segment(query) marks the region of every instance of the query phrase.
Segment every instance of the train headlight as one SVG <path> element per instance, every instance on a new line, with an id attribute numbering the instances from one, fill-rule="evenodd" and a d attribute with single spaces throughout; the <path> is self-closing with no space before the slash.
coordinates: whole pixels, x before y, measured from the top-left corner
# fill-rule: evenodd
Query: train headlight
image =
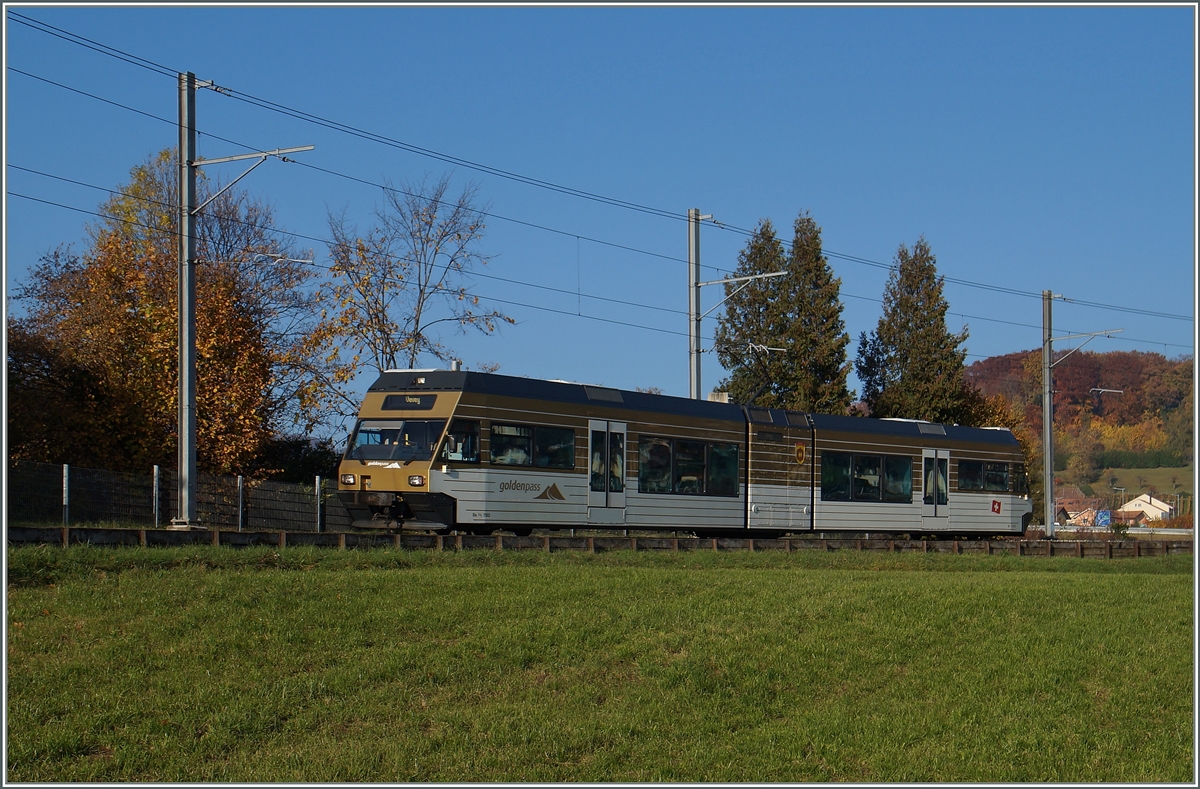
<path id="1" fill-rule="evenodd" d="M 354 485 L 356 482 L 356 475 L 351 473 L 352 474 L 344 474 L 340 475 L 340 483 L 344 485 Z"/>
<path id="2" fill-rule="evenodd" d="M 410 486 L 416 487 L 420 487 L 425 485 L 425 477 L 421 475 L 412 475 L 408 477 L 408 482 Z"/>

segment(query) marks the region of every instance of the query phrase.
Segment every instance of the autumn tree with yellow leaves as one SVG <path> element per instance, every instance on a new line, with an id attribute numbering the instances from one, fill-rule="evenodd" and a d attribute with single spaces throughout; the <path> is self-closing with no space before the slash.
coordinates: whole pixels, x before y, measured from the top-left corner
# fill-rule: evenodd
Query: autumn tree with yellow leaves
<path id="1" fill-rule="evenodd" d="M 9 457 L 142 472 L 154 464 L 173 466 L 177 442 L 177 165 L 174 151 L 167 150 L 132 169 L 130 180 L 99 208 L 103 219 L 89 230 L 88 248 L 80 255 L 62 247 L 46 255 L 15 294 L 26 309 L 23 317 L 8 320 Z M 196 352 L 197 364 L 197 452 L 200 469 L 213 473 L 270 473 L 261 463 L 271 442 L 293 431 L 307 432 L 323 420 L 329 404 L 318 383 L 328 375 L 328 349 L 309 337 L 318 311 L 314 268 L 287 258 L 301 258 L 274 228 L 270 207 L 232 188 L 216 198 L 198 215 Z M 201 178 L 201 200 L 218 190 Z"/>

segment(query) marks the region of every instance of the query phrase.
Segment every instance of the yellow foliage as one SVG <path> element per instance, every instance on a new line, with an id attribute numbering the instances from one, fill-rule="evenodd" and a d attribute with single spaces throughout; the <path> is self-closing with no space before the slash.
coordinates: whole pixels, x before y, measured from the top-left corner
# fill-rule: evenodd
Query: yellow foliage
<path id="1" fill-rule="evenodd" d="M 1091 428 L 1107 450 L 1125 450 L 1135 452 L 1145 452 L 1162 449 L 1167 445 L 1168 437 L 1161 419 L 1149 418 L 1135 424 L 1111 424 L 1103 422 L 1093 422 Z"/>
<path id="2" fill-rule="evenodd" d="M 44 260 L 20 295 L 30 303 L 29 316 L 22 324 L 65 369 L 86 373 L 92 403 L 68 402 L 61 407 L 91 410 L 63 443 L 73 459 L 106 468 L 144 471 L 154 464 L 174 466 L 178 396 L 177 321 L 178 311 L 174 156 L 168 151 L 133 170 L 131 182 L 101 208 L 111 219 L 91 229 L 91 246 L 80 258 L 59 253 Z M 310 273 L 283 265 L 241 266 L 257 253 L 277 252 L 281 247 L 269 230 L 270 216 L 265 208 L 232 189 L 213 202 L 201 217 L 196 269 L 196 362 L 197 450 L 200 469 L 214 473 L 234 473 L 250 466 L 267 440 L 284 427 L 281 420 L 297 407 L 292 392 L 280 389 L 280 379 L 310 363 L 302 347 L 269 332 L 271 323 L 294 304 L 304 307 L 297 290 Z M 26 454 L 33 459 L 51 450 L 44 440 Z M 43 414 L 49 436 L 62 414 Z"/>

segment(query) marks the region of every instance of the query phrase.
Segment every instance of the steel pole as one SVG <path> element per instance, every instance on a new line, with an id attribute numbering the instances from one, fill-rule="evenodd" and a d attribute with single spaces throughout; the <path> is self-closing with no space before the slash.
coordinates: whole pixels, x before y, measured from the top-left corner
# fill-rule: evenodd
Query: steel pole
<path id="1" fill-rule="evenodd" d="M 1042 294 L 1043 302 L 1043 347 L 1042 351 L 1043 395 L 1043 454 L 1044 518 L 1046 537 L 1054 537 L 1054 449 L 1053 442 L 1052 329 L 1052 306 L 1053 295 L 1051 291 L 1045 289 Z"/>
<path id="2" fill-rule="evenodd" d="M 700 274 L 700 209 L 693 208 L 688 210 L 689 312 L 689 389 L 691 399 L 701 399 L 701 349 Z"/>
<path id="3" fill-rule="evenodd" d="M 197 522 L 195 490 L 197 471 L 196 438 L 195 287 L 195 221 L 196 185 L 195 74 L 179 74 L 179 143 L 178 304 L 178 422 L 177 487 L 180 507 L 171 525 L 178 528 L 188 528 Z"/>

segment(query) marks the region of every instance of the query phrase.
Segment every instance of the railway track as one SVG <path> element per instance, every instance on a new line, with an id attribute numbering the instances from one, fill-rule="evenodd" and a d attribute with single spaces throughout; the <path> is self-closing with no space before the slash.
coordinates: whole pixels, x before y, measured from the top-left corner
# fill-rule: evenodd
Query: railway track
<path id="1" fill-rule="evenodd" d="M 834 551 L 841 550 L 891 552 L 1008 555 L 1038 557 L 1070 556 L 1080 558 L 1135 558 L 1194 553 L 1192 539 L 1065 540 L 984 539 L 928 540 L 836 538 L 783 538 L 779 539 L 617 536 L 486 535 L 382 534 L 280 531 L 182 530 L 87 527 L 41 527 L 9 526 L 6 531 L 8 545 L 54 545 L 64 547 L 75 545 L 169 547 L 200 545 L 237 547 L 268 546 L 272 547 L 309 546 L 337 549 L 474 550 L 516 550 L 601 552 L 619 550 L 669 551 Z"/>

